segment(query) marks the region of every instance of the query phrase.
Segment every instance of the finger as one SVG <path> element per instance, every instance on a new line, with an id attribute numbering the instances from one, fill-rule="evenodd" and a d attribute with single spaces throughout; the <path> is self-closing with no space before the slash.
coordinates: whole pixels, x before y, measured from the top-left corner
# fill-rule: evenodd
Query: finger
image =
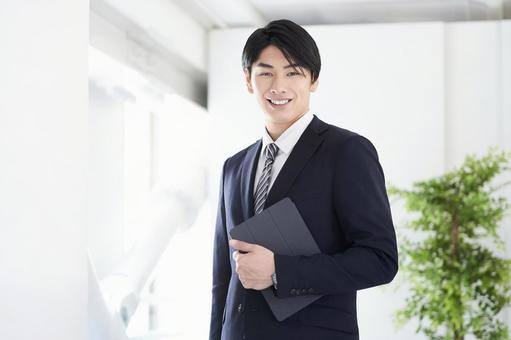
<path id="1" fill-rule="evenodd" d="M 237 251 L 234 251 L 232 256 L 237 265 L 239 265 L 242 261 L 243 256 L 247 253 L 245 252 L 235 250 Z"/>
<path id="2" fill-rule="evenodd" d="M 257 245 L 245 242 L 239 240 L 231 239 L 229 242 L 230 246 L 238 250 L 243 251 L 250 252 L 254 251 Z"/>
<path id="3" fill-rule="evenodd" d="M 240 277 L 239 275 L 239 279 L 243 287 L 247 289 L 251 288 L 251 280 L 246 279 L 242 274 Z"/>

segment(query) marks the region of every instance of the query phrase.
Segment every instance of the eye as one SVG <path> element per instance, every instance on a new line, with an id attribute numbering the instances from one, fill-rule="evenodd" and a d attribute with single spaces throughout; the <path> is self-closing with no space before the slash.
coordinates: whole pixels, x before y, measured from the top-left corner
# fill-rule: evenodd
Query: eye
<path id="1" fill-rule="evenodd" d="M 271 76 L 271 73 L 269 72 L 263 72 L 258 75 L 262 76 Z"/>
<path id="2" fill-rule="evenodd" d="M 286 75 L 291 76 L 301 75 L 299 72 L 293 71 L 291 72 L 290 72 Z"/>

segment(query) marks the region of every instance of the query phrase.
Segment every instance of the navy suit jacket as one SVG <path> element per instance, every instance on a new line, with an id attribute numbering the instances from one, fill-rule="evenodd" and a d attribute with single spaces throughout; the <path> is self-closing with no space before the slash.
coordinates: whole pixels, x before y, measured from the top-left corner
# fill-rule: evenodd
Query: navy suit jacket
<path id="1" fill-rule="evenodd" d="M 275 319 L 260 291 L 243 288 L 238 277 L 228 240 L 229 230 L 253 215 L 253 184 L 262 143 L 261 139 L 226 160 L 223 167 L 214 243 L 212 303 L 210 340 L 270 339 L 323 339 L 355 340 L 359 338 L 356 307 L 356 295 L 358 290 L 391 282 L 398 271 L 398 256 L 395 233 L 385 186 L 384 174 L 378 159 L 377 151 L 368 139 L 351 131 L 327 124 L 315 116 L 301 136 L 275 180 L 265 203 L 265 208 L 288 196 L 294 202 L 322 252 L 312 256 L 287 256 L 275 254 L 275 264 L 278 283 L 277 297 L 287 297 L 308 294 L 320 294 L 324 296 L 280 323 Z"/>

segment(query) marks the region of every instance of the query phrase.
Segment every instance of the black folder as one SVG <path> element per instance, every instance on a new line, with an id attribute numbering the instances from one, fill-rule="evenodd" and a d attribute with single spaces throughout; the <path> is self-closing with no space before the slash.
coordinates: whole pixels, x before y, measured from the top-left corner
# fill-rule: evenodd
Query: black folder
<path id="1" fill-rule="evenodd" d="M 271 250 L 276 254 L 285 255 L 311 255 L 319 253 L 320 250 L 295 205 L 290 198 L 286 197 L 268 208 L 231 229 L 230 234 L 231 238 L 260 245 Z M 314 295 L 296 296 L 285 298 L 278 298 L 273 291 L 272 286 L 262 291 L 262 293 L 277 320 L 281 321 L 292 315 L 321 297 L 323 295 Z"/>

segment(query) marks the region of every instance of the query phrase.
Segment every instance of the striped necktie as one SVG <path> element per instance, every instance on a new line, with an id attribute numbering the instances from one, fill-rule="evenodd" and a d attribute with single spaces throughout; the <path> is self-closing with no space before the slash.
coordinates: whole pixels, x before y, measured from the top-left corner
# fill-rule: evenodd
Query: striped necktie
<path id="1" fill-rule="evenodd" d="M 264 204 L 268 195 L 268 190 L 271 178 L 271 172 L 275 157 L 278 151 L 278 146 L 274 143 L 269 143 L 266 148 L 266 155 L 265 164 L 260 178 L 257 185 L 254 202 L 254 210 L 255 214 L 259 213 L 263 210 Z"/>

